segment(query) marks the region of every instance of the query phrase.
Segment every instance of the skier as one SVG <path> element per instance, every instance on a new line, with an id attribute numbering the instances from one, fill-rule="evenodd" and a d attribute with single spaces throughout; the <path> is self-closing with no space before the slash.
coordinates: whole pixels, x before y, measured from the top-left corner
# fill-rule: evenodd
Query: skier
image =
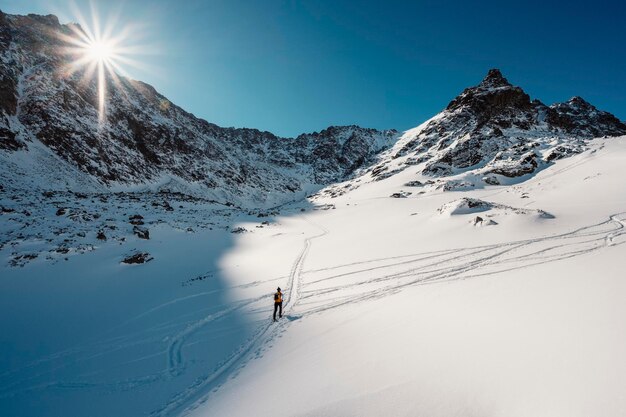
<path id="1" fill-rule="evenodd" d="M 274 295 L 274 304 L 273 321 L 276 322 L 276 315 L 277 309 L 279 312 L 279 318 L 282 318 L 282 303 L 283 297 L 280 286 L 279 288 L 278 286 L 276 293 Z"/>

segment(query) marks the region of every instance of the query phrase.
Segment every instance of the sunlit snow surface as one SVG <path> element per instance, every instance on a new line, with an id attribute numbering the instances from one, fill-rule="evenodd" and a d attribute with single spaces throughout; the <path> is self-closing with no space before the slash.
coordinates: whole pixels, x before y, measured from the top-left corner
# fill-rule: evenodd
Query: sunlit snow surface
<path id="1" fill-rule="evenodd" d="M 94 229 L 87 236 L 95 250 L 47 255 L 67 237 L 50 234 L 56 227 L 74 229 L 77 222 L 54 214 L 55 204 L 43 198 L 39 204 L 52 221 L 31 221 L 43 230 L 41 238 L 3 245 L 0 290 L 0 406 L 2 416 L 103 416 L 172 415 L 213 416 L 582 416 L 620 416 L 626 414 L 626 347 L 624 258 L 626 254 L 626 188 L 623 183 L 626 154 L 626 137 L 594 141 L 586 152 L 557 162 L 523 183 L 462 191 L 427 189 L 421 194 L 404 186 L 408 181 L 423 180 L 411 167 L 385 180 L 366 183 L 336 198 L 319 196 L 307 202 L 284 207 L 266 217 L 209 202 L 180 202 L 168 195 L 173 211 L 166 210 L 147 195 L 137 201 L 121 196 L 106 206 L 112 228 L 106 241 L 96 240 Z M 278 285 L 286 290 L 286 316 L 276 324 L 271 324 L 271 294 Z M 145 241 L 133 235 L 128 216 L 142 213 L 152 237 Z M 155 259 L 143 265 L 124 265 L 119 262 L 132 250 L 148 251 Z M 22 266 L 8 266 L 14 250 L 40 254 Z M 104 203 L 76 200 L 60 195 L 82 209 L 102 212 Z M 3 214 L 3 235 L 25 225 Z M 4 195 L 3 206 L 20 206 Z M 403 198 L 389 197 L 404 191 L 414 191 Z M 246 232 L 230 233 L 241 226 Z"/>

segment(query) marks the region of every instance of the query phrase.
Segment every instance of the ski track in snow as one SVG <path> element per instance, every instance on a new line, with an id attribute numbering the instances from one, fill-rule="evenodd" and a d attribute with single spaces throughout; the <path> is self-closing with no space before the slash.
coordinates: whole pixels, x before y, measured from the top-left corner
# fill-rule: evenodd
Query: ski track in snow
<path id="1" fill-rule="evenodd" d="M 305 239 L 304 246 L 294 262 L 289 274 L 287 302 L 283 310 L 283 316 L 288 320 L 280 320 L 276 323 L 268 322 L 260 326 L 246 342 L 238 347 L 229 357 L 220 364 L 209 374 L 196 380 L 194 384 L 175 396 L 163 407 L 151 413 L 152 416 L 159 417 L 173 415 L 181 412 L 185 413 L 195 408 L 207 400 L 206 391 L 221 377 L 226 376 L 229 371 L 243 368 L 248 361 L 260 355 L 264 349 L 271 345 L 274 339 L 285 330 L 291 321 L 289 314 L 298 303 L 302 284 L 301 279 L 304 263 L 311 247 L 313 240 L 325 235 L 329 232 L 324 228 L 307 220 L 307 222 L 323 231 L 318 234 Z M 180 371 L 180 365 L 182 361 L 181 348 L 187 335 L 180 334 L 175 343 L 170 345 L 170 368 L 175 372 Z M 209 316 L 197 326 L 191 326 L 190 333 L 196 330 L 201 326 L 230 312 L 248 305 L 253 302 L 247 302 L 242 305 L 229 309 L 221 314 L 217 312 L 213 317 Z M 219 388 L 214 386 L 213 390 Z"/>
<path id="2" fill-rule="evenodd" d="M 621 237 L 626 235 L 625 213 L 619 213 L 602 222 L 566 233 L 533 239 L 446 251 L 430 256 L 419 256 L 411 260 L 336 274 L 306 282 L 300 306 L 306 308 L 299 313 L 306 316 L 362 301 L 380 298 L 393 294 L 406 287 L 485 276 L 584 255 L 608 247 L 626 243 Z M 361 280 L 341 284 L 341 279 L 347 276 L 358 274 L 366 274 L 386 270 L 392 271 Z M 328 282 L 340 281 L 333 285 L 307 290 L 306 287 Z M 355 264 L 347 264 L 325 269 L 327 271 L 337 270 Z M 400 268 L 412 264 L 417 264 L 409 268 Z"/>
<path id="3" fill-rule="evenodd" d="M 188 338 L 210 322 L 215 321 L 229 314 L 246 306 L 268 297 L 261 296 L 250 300 L 242 302 L 235 306 L 227 308 L 205 317 L 187 326 L 184 330 L 172 337 L 168 349 L 168 373 L 172 376 L 176 376 L 182 373 L 184 369 L 184 363 L 183 346 Z"/>

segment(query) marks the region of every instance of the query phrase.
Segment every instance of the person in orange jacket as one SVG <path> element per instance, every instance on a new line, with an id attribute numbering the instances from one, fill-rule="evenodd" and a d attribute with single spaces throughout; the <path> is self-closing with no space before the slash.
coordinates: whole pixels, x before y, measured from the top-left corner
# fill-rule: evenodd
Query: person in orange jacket
<path id="1" fill-rule="evenodd" d="M 279 312 L 279 318 L 282 318 L 282 307 L 283 295 L 280 287 L 278 287 L 276 292 L 274 295 L 274 303 L 273 322 L 277 321 L 276 319 L 276 315 L 277 309 Z"/>

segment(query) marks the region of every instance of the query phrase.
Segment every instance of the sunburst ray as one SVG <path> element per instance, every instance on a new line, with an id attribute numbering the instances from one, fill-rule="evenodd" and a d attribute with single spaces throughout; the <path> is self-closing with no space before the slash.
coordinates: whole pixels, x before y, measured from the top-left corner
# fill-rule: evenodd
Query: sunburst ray
<path id="1" fill-rule="evenodd" d="M 59 38 L 65 45 L 62 49 L 63 53 L 70 57 L 69 61 L 62 71 L 62 75 L 69 78 L 80 71 L 82 76 L 79 81 L 80 85 L 95 81 L 97 88 L 97 106 L 99 125 L 103 126 L 106 121 L 107 97 L 107 86 L 124 89 L 124 84 L 119 76 L 128 77 L 127 68 L 136 68 L 146 71 L 150 69 L 134 57 L 147 53 L 148 47 L 130 43 L 137 31 L 137 27 L 129 24 L 121 26 L 119 10 L 107 19 L 101 19 L 95 5 L 91 3 L 90 12 L 91 16 L 88 20 L 76 5 L 72 4 L 72 11 L 77 23 L 68 25 L 70 33 L 58 33 Z M 128 97 L 125 91 L 123 96 Z"/>

